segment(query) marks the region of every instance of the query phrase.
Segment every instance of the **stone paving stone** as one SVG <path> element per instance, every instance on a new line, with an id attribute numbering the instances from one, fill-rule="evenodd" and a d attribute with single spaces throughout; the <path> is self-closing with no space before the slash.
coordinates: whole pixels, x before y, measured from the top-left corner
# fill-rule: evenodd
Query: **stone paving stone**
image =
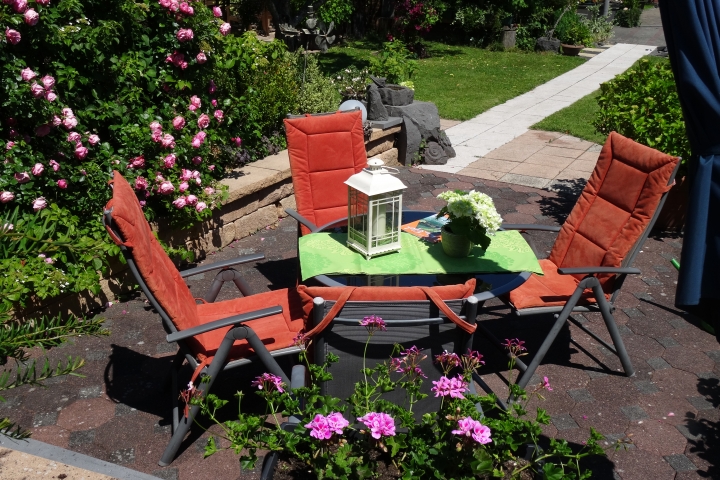
<path id="1" fill-rule="evenodd" d="M 551 420 L 554 426 L 560 431 L 579 428 L 578 424 L 575 421 L 569 414 L 551 415 Z"/>
<path id="2" fill-rule="evenodd" d="M 711 410 L 715 408 L 713 403 L 709 402 L 705 397 L 687 397 L 688 402 L 694 407 L 698 410 Z"/>
<path id="3" fill-rule="evenodd" d="M 712 351 L 706 351 L 705 354 L 706 355 L 712 360 L 717 363 L 720 363 L 720 350 L 716 350 Z"/>
<path id="4" fill-rule="evenodd" d="M 621 336 L 626 336 L 631 335 L 634 333 L 630 328 L 625 325 L 620 324 L 622 325 L 617 325 L 618 332 L 619 332 Z"/>
<path id="5" fill-rule="evenodd" d="M 165 425 L 155 424 L 153 427 L 153 431 L 155 434 L 164 435 L 169 435 L 171 434 L 172 426 L 168 424 L 169 425 Z"/>
<path id="6" fill-rule="evenodd" d="M 651 366 L 654 370 L 660 370 L 670 368 L 672 368 L 670 364 L 665 361 L 662 357 L 655 357 L 647 359 L 647 364 Z"/>
<path id="7" fill-rule="evenodd" d="M 677 329 L 687 328 L 689 326 L 688 322 L 681 318 L 676 318 L 669 321 L 670 325 Z"/>
<path id="8" fill-rule="evenodd" d="M 621 310 L 630 318 L 639 317 L 644 315 L 641 311 L 636 308 L 626 308 Z"/>
<path id="9" fill-rule="evenodd" d="M 655 384 L 650 381 L 644 380 L 640 381 L 633 382 L 638 391 L 643 394 L 652 394 L 658 392 L 659 390 Z"/>
<path id="10" fill-rule="evenodd" d="M 575 389 L 571 390 L 566 391 L 570 397 L 577 402 L 591 402 L 595 401 L 594 397 L 591 394 L 587 389 Z"/>
<path id="11" fill-rule="evenodd" d="M 70 449 L 81 445 L 91 444 L 95 437 L 95 431 L 91 429 L 92 430 L 88 430 L 76 431 L 70 432 L 69 439 L 69 443 Z"/>
<path id="12" fill-rule="evenodd" d="M 87 361 L 103 361 L 108 359 L 110 354 L 108 351 L 102 350 L 97 350 L 93 351 L 90 351 L 83 355 L 83 358 Z"/>
<path id="13" fill-rule="evenodd" d="M 423 197 L 431 197 L 434 195 L 430 192 L 422 192 L 421 195 Z"/>
<path id="14" fill-rule="evenodd" d="M 108 461 L 116 464 L 123 465 L 133 464 L 135 461 L 135 448 L 125 448 L 116 450 L 110 453 Z"/>
<path id="15" fill-rule="evenodd" d="M 677 346 L 680 344 L 677 341 L 672 338 L 668 337 L 663 337 L 656 340 L 665 348 Z"/>
<path id="16" fill-rule="evenodd" d="M 592 379 L 607 377 L 608 373 L 601 371 L 592 370 L 587 372 Z"/>
<path id="17" fill-rule="evenodd" d="M 693 462 L 686 456 L 682 454 L 675 454 L 673 455 L 665 456 L 663 457 L 674 470 L 680 472 L 685 471 L 696 470 L 697 468 Z"/>
<path id="18" fill-rule="evenodd" d="M 55 425 L 57 421 L 58 416 L 58 412 L 49 412 L 47 413 L 41 413 L 35 414 L 33 418 L 32 425 L 34 427 L 46 426 Z"/>
<path id="19" fill-rule="evenodd" d="M 671 273 L 672 271 L 673 270 L 669 267 L 664 265 L 653 265 L 653 269 L 659 273 Z"/>
<path id="20" fill-rule="evenodd" d="M 620 409 L 627 418 L 632 421 L 637 421 L 642 420 L 648 418 L 647 413 L 640 406 L 634 405 L 628 406 L 620 407 Z"/>
<path id="21" fill-rule="evenodd" d="M 175 353 L 177 351 L 178 347 L 176 343 L 172 343 L 164 342 L 165 343 L 160 343 L 156 345 L 156 353 L 161 354 L 171 353 Z"/>
<path id="22" fill-rule="evenodd" d="M 618 444 L 622 445 L 621 448 L 629 450 L 632 449 L 636 449 L 636 444 L 632 443 L 632 439 L 624 433 L 611 433 L 607 434 L 604 434 L 605 439 L 600 443 L 605 446 L 610 446 Z"/>
<path id="23" fill-rule="evenodd" d="M 632 425 L 626 430 L 626 434 L 632 439 L 637 448 L 651 454 L 661 456 L 666 455 L 670 455 L 684 452 L 687 441 L 677 430 L 674 426 L 666 423 L 650 420 L 646 420 Z"/>
<path id="24" fill-rule="evenodd" d="M 121 403 L 117 403 L 115 407 L 115 416 L 123 416 L 132 414 L 137 413 L 137 409 Z"/>
<path id="25" fill-rule="evenodd" d="M 78 393 L 78 397 L 83 399 L 96 398 L 101 396 L 103 391 L 102 386 L 98 385 L 89 387 L 81 388 Z"/>
<path id="26" fill-rule="evenodd" d="M 654 301 L 654 298 L 649 294 L 645 292 L 639 292 L 635 293 L 634 291 L 633 295 L 637 298 L 641 300 Z"/>
<path id="27" fill-rule="evenodd" d="M 720 374 L 719 374 L 712 372 L 700 372 L 702 373 L 697 373 L 698 378 L 703 379 L 720 379 Z"/>
<path id="28" fill-rule="evenodd" d="M 167 469 L 157 470 L 152 472 L 152 475 L 160 479 L 165 480 L 179 480 L 179 470 L 176 468 L 165 468 Z"/>
<path id="29" fill-rule="evenodd" d="M 663 282 L 653 277 L 644 277 L 646 278 L 642 278 L 642 279 L 647 285 L 652 286 L 659 286 L 663 285 Z"/>

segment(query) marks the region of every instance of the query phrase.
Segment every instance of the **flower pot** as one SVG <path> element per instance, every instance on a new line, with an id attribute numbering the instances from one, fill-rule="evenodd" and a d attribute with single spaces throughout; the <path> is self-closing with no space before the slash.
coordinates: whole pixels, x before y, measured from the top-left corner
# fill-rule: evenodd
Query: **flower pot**
<path id="1" fill-rule="evenodd" d="M 570 56 L 578 56 L 581 50 L 585 48 L 585 46 L 583 45 L 573 45 L 561 44 L 562 48 L 562 51 L 563 55 Z"/>
<path id="2" fill-rule="evenodd" d="M 441 230 L 441 241 L 443 250 L 449 257 L 462 258 L 467 257 L 470 253 L 473 247 L 472 242 L 464 235 L 458 235 L 447 230 L 447 226 L 443 226 Z"/>

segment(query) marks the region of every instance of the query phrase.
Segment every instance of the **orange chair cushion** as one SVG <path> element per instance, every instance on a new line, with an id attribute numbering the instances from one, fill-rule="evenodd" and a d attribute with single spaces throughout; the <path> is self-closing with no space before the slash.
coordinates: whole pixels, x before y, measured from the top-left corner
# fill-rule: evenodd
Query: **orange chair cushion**
<path id="1" fill-rule="evenodd" d="M 115 171 L 112 183 L 113 189 L 113 198 L 106 204 L 106 209 L 112 209 L 112 219 L 124 238 L 123 245 L 130 250 L 140 273 L 148 288 L 179 330 L 183 330 L 200 324 L 194 298 L 178 271 L 153 234 L 133 189 L 119 172 Z"/>
<path id="2" fill-rule="evenodd" d="M 291 346 L 298 332 L 303 329 L 304 324 L 302 304 L 298 295 L 294 289 L 282 289 L 215 303 L 200 304 L 196 306 L 200 324 L 203 324 L 232 316 L 278 305 L 282 307 L 283 313 L 246 322 L 244 324 L 251 328 L 263 342 L 269 351 L 273 351 Z M 201 358 L 214 356 L 220 344 L 231 327 L 227 327 L 201 334 L 186 341 L 193 353 Z M 244 358 L 254 353 L 245 340 L 240 340 L 235 342 L 229 356 L 230 359 Z"/>
<path id="3" fill-rule="evenodd" d="M 356 287 L 347 301 L 360 301 L 364 302 L 379 301 L 423 301 L 428 300 L 427 296 L 420 288 L 414 287 Z M 347 287 L 311 287 L 299 284 L 297 291 L 302 302 L 302 307 L 306 318 L 310 318 L 312 311 L 314 298 L 320 297 L 327 301 L 336 301 Z M 472 278 L 463 284 L 430 287 L 443 300 L 449 300 L 467 298 L 473 294 L 476 286 L 476 279 Z"/>
<path id="4" fill-rule="evenodd" d="M 543 259 L 538 261 L 543 271 L 543 276 L 533 274 L 526 282 L 516 289 L 510 292 L 507 298 L 514 308 L 519 310 L 529 308 L 539 307 L 562 306 L 567 302 L 579 283 L 578 279 L 571 275 L 562 275 L 557 272 L 558 267 L 548 259 Z M 588 305 L 596 303 L 593 293 L 588 288 L 582 295 L 578 305 Z"/>
<path id="5" fill-rule="evenodd" d="M 286 132 L 291 170 L 297 209 L 300 214 L 318 226 L 347 217 L 348 190 L 344 182 L 352 175 L 362 170 L 367 163 L 361 112 L 338 112 L 332 115 L 312 116 L 284 120 Z M 303 235 L 310 232 L 303 225 L 302 229 Z"/>

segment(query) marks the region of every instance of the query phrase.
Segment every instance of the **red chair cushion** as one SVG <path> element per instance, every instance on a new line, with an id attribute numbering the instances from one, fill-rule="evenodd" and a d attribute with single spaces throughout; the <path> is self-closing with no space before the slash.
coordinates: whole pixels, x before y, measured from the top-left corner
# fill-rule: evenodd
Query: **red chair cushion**
<path id="1" fill-rule="evenodd" d="M 508 298 L 513 307 L 519 310 L 529 308 L 539 307 L 564 306 L 580 281 L 572 275 L 562 275 L 557 272 L 558 267 L 548 259 L 539 260 L 544 276 L 539 276 L 534 274 L 523 284 L 518 288 L 510 292 Z M 582 295 L 578 305 L 588 305 L 596 303 L 592 290 L 586 290 Z"/>
<path id="2" fill-rule="evenodd" d="M 283 309 L 283 313 L 243 323 L 254 331 L 270 351 L 288 347 L 292 345 L 298 332 L 303 329 L 304 323 L 302 304 L 299 296 L 294 289 L 282 289 L 215 303 L 200 304 L 196 306 L 200 324 L 203 324 L 235 315 L 278 305 Z M 188 345 L 199 358 L 214 356 L 224 337 L 231 327 L 227 327 L 202 334 L 188 340 Z M 244 358 L 254 353 L 245 340 L 236 341 L 230 353 L 229 359 Z"/>
<path id="3" fill-rule="evenodd" d="M 300 214 L 318 226 L 346 217 L 348 196 L 347 187 L 343 182 L 366 166 L 367 162 L 361 112 L 339 112 L 330 115 L 312 116 L 284 120 L 285 124 L 291 170 L 297 209 Z M 302 227 L 303 234 L 310 233 L 306 227 Z"/>
<path id="4" fill-rule="evenodd" d="M 347 301 L 362 301 L 366 302 L 373 301 L 424 301 L 428 299 L 427 295 L 419 288 L 415 287 L 359 287 L 354 290 Z M 297 289 L 306 318 L 310 318 L 313 306 L 313 298 L 320 297 L 327 301 L 336 301 L 347 287 L 310 287 L 300 284 Z M 472 278 L 463 284 L 430 287 L 443 300 L 449 300 L 466 298 L 472 295 L 476 286 L 476 280 Z"/>
<path id="5" fill-rule="evenodd" d="M 112 183 L 113 189 L 113 198 L 106 204 L 106 209 L 112 209 L 112 219 L 124 238 L 124 244 L 131 252 L 140 274 L 151 292 L 179 330 L 183 330 L 199 324 L 195 300 L 178 271 L 153 234 L 133 189 L 119 172 L 115 171 Z"/>

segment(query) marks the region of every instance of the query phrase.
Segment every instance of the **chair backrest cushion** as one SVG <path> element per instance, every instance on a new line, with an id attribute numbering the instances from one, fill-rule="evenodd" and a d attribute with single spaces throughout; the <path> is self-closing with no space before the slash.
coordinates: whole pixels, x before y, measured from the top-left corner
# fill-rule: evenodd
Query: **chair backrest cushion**
<path id="1" fill-rule="evenodd" d="M 113 197 L 108 203 L 105 209 L 112 209 L 112 220 L 124 239 L 123 245 L 128 248 L 145 283 L 160 305 L 180 331 L 199 324 L 196 303 L 191 293 L 180 274 L 155 237 L 146 219 L 133 189 L 116 170 L 112 181 Z"/>
<path id="2" fill-rule="evenodd" d="M 548 258 L 559 267 L 602 266 L 619 267 L 632 248 L 641 237 L 652 218 L 664 193 L 669 189 L 668 183 L 680 158 L 668 155 L 630 140 L 612 131 L 601 151 L 595 168 L 575 206 L 565 221 Z M 607 276 L 603 280 L 604 285 L 612 276 Z"/>
<path id="3" fill-rule="evenodd" d="M 284 120 L 286 132 L 291 170 L 297 209 L 300 214 L 318 226 L 347 216 L 347 186 L 343 183 L 352 175 L 362 170 L 367 163 L 361 111 L 339 112 L 330 115 L 310 116 Z M 303 226 L 303 235 L 310 232 Z"/>

